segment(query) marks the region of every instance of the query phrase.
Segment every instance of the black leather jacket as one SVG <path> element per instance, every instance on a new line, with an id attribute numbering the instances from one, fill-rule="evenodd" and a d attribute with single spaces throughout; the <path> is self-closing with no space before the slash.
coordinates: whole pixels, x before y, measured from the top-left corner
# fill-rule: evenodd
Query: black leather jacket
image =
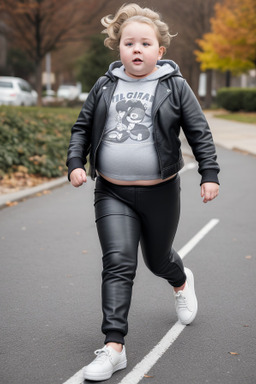
<path id="1" fill-rule="evenodd" d="M 198 170 L 202 177 L 201 184 L 205 182 L 218 182 L 219 165 L 216 161 L 216 151 L 208 124 L 199 104 L 194 94 L 187 83 L 181 75 L 178 66 L 172 61 L 163 60 L 158 62 L 159 66 L 167 63 L 175 69 L 171 73 L 159 79 L 152 108 L 153 129 L 155 146 L 160 165 L 161 178 L 165 179 L 179 171 L 184 164 L 180 148 L 181 143 L 179 139 L 180 127 L 182 128 L 199 166 Z M 121 62 L 116 62 L 111 64 L 110 68 L 107 73 L 96 82 L 83 106 L 76 122 L 72 128 L 67 160 L 69 174 L 76 168 L 83 168 L 88 154 L 90 154 L 90 174 L 93 180 L 96 175 L 97 151 L 101 142 L 111 100 L 118 80 L 112 73 L 113 67 L 122 66 Z"/>

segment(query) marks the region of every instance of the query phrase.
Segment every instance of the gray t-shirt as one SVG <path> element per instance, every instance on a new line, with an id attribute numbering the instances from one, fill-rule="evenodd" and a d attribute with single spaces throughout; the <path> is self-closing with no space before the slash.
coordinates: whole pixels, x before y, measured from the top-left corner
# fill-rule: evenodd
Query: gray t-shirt
<path id="1" fill-rule="evenodd" d="M 138 80 L 127 76 L 123 66 L 113 70 L 113 74 L 118 78 L 118 83 L 112 99 L 102 141 L 98 151 L 97 170 L 105 176 L 119 180 L 131 181 L 140 180 L 152 180 L 160 178 L 160 173 L 157 155 L 154 143 L 152 119 L 152 107 L 155 91 L 159 78 L 169 73 L 173 69 L 168 65 L 163 65 L 156 71 L 144 78 Z"/>

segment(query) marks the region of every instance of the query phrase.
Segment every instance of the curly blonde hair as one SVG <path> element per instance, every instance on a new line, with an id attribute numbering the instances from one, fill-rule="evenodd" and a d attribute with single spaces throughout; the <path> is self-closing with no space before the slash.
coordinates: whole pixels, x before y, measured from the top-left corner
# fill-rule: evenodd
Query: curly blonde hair
<path id="1" fill-rule="evenodd" d="M 158 39 L 159 45 L 164 47 L 166 51 L 166 49 L 170 44 L 171 38 L 175 36 L 169 33 L 169 29 L 167 24 L 161 20 L 160 15 L 156 12 L 148 8 L 141 8 L 137 3 L 123 4 L 118 10 L 115 15 L 108 15 L 102 18 L 101 21 L 102 25 L 107 28 L 101 31 L 109 36 L 104 40 L 104 45 L 113 50 L 118 49 L 120 41 L 122 31 L 123 27 L 129 23 L 134 21 L 138 22 L 145 23 L 152 26 L 156 33 Z"/>

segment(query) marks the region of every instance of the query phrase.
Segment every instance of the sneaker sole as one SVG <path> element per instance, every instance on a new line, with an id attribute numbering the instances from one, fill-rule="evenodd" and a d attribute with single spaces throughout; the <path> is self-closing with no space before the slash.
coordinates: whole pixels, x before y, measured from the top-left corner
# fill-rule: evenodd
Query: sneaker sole
<path id="1" fill-rule="evenodd" d="M 93 374 L 87 373 L 83 371 L 83 376 L 85 380 L 96 381 L 98 381 L 107 380 L 111 378 L 113 374 L 114 373 L 119 370 L 125 369 L 127 366 L 127 360 L 124 361 L 118 364 L 117 365 L 113 370 L 103 373 L 96 374 L 96 373 Z"/>

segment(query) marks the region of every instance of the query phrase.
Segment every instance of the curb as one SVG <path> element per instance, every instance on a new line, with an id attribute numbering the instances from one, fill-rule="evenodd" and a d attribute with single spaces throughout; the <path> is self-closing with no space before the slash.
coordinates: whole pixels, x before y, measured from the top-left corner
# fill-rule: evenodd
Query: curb
<path id="1" fill-rule="evenodd" d="M 66 183 L 68 183 L 67 176 L 65 176 L 55 180 L 38 185 L 34 187 L 16 192 L 9 194 L 7 194 L 0 196 L 0 208 L 2 208 L 8 206 L 8 203 L 19 201 L 36 194 L 46 190 L 55 188 L 62 185 Z"/>

